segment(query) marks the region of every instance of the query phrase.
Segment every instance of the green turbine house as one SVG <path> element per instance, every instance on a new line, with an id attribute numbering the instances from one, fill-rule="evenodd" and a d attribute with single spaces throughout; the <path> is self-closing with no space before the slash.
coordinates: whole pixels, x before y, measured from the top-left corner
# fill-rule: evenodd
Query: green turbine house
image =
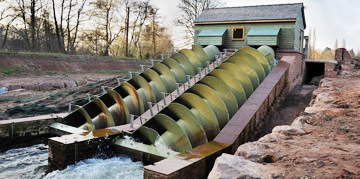
<path id="1" fill-rule="evenodd" d="M 271 47 L 275 50 L 285 50 L 303 53 L 304 31 L 306 27 L 304 11 L 304 7 L 302 3 L 296 3 L 294 4 L 260 5 L 256 6 L 231 7 L 207 9 L 202 12 L 199 17 L 194 20 L 195 28 L 195 44 L 203 46 L 214 45 L 220 48 L 240 48 L 247 46 L 258 47 L 262 45 L 267 45 Z"/>

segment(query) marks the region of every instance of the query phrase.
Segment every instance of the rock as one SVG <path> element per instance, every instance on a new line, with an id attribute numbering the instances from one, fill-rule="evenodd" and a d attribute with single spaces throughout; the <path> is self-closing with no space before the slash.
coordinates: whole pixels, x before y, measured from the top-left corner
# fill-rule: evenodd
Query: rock
<path id="1" fill-rule="evenodd" d="M 65 88 L 65 86 L 64 82 L 56 82 L 52 83 L 52 85 L 54 89 L 58 89 Z"/>
<path id="2" fill-rule="evenodd" d="M 273 163 L 273 151 L 271 150 L 269 145 L 273 145 L 271 144 L 267 144 L 259 142 L 255 141 L 257 142 L 253 142 L 242 144 L 244 145 L 239 146 L 235 154 L 235 156 L 240 156 L 253 162 L 261 163 L 265 162 L 266 163 Z"/>
<path id="3" fill-rule="evenodd" d="M 39 87 L 40 91 L 42 91 L 51 90 L 64 88 L 65 86 L 63 82 L 42 82 L 44 83 L 39 83 Z"/>
<path id="4" fill-rule="evenodd" d="M 9 85 L 8 87 L 8 91 L 17 90 L 17 89 L 21 89 L 21 85 Z"/>
<path id="5" fill-rule="evenodd" d="M 39 90 L 41 91 L 52 90 L 52 84 L 49 82 L 41 82 L 43 83 L 39 83 Z"/>
<path id="6" fill-rule="evenodd" d="M 76 81 L 76 85 L 78 86 L 85 85 L 86 84 L 86 80 L 78 80 L 80 81 Z"/>
<path id="7" fill-rule="evenodd" d="M 22 85 L 22 89 L 23 88 L 27 90 L 39 91 L 40 89 L 39 88 L 39 84 L 24 84 L 26 85 Z"/>
<path id="8" fill-rule="evenodd" d="M 288 137 L 282 134 L 276 133 L 271 133 L 269 134 L 268 134 L 260 138 L 258 141 L 264 143 L 274 143 L 278 142 L 278 141 L 283 139 L 287 139 Z"/>
<path id="9" fill-rule="evenodd" d="M 304 135 L 305 133 L 306 132 L 302 129 L 298 127 L 294 126 L 283 125 L 281 126 L 277 126 L 273 128 L 272 133 L 277 133 L 282 134 L 287 136 L 291 136 Z"/>
<path id="10" fill-rule="evenodd" d="M 293 122 L 291 125 L 292 126 L 298 127 L 300 128 L 304 127 L 309 126 L 309 125 L 306 120 L 306 117 L 304 116 L 299 116 L 301 117 L 297 117 Z"/>
<path id="11" fill-rule="evenodd" d="M 320 82 L 320 80 L 324 77 L 322 75 L 320 76 L 316 76 L 313 78 L 312 79 L 309 83 L 311 85 L 313 85 L 318 86 Z"/>
<path id="12" fill-rule="evenodd" d="M 223 153 L 220 157 L 219 156 L 216 160 L 213 168 L 210 173 L 208 177 L 208 179 L 216 179 L 220 178 L 224 179 L 231 178 L 271 178 L 272 176 L 273 171 L 273 167 L 268 165 L 259 164 L 259 163 L 252 162 L 243 158 L 244 157 L 235 156 Z"/>
<path id="13" fill-rule="evenodd" d="M 65 82 L 65 86 L 66 88 L 70 88 L 77 87 L 77 84 L 73 81 L 67 81 L 69 82 Z"/>

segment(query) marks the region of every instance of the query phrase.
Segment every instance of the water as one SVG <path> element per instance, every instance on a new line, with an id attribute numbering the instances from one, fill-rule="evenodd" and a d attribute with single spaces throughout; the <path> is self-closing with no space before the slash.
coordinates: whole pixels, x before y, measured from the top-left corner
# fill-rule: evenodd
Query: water
<path id="1" fill-rule="evenodd" d="M 69 166 L 63 170 L 59 170 L 51 171 L 47 164 L 48 154 L 48 149 L 46 145 L 40 144 L 29 147 L 9 150 L 3 153 L 0 153 L 0 179 L 28 179 L 26 178 L 35 179 L 43 178 L 52 179 L 58 179 L 97 178 L 102 179 L 106 178 L 123 179 L 131 178 L 132 179 L 143 178 L 143 164 L 140 162 L 133 162 L 128 156 L 120 156 L 107 159 L 102 159 L 96 158 L 84 160 Z"/>

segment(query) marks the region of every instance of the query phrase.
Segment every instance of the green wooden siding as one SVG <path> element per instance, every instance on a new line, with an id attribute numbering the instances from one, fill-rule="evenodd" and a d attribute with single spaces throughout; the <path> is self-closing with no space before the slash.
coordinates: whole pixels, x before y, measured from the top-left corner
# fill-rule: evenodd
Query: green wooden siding
<path id="1" fill-rule="evenodd" d="M 258 46 L 262 45 L 277 46 L 278 44 L 278 40 L 277 36 L 247 36 L 247 44 L 249 45 L 253 45 Z"/>
<path id="2" fill-rule="evenodd" d="M 303 19 L 304 21 L 302 11 L 299 11 L 299 13 L 296 20 L 295 27 L 294 48 L 297 51 L 302 53 L 303 51 L 304 32 L 304 24 L 305 26 Z"/>
<path id="3" fill-rule="evenodd" d="M 222 46 L 223 44 L 223 38 L 222 36 L 216 37 L 207 37 L 201 36 L 203 37 L 198 37 L 197 42 L 196 44 L 201 45 L 213 45 Z"/>
<path id="4" fill-rule="evenodd" d="M 247 39 L 247 35 L 245 35 L 245 40 L 232 40 L 232 27 L 240 27 L 244 26 L 245 28 L 245 34 L 247 34 L 251 27 L 252 28 L 267 28 L 271 27 L 275 28 L 279 28 L 281 29 L 279 33 L 278 44 L 280 48 L 285 49 L 294 49 L 295 27 L 295 22 L 276 22 L 272 23 L 252 23 L 246 24 L 240 23 L 242 24 L 201 24 L 195 25 L 195 44 L 198 44 L 198 38 L 197 36 L 200 31 L 204 29 L 227 29 L 227 30 L 224 36 L 224 41 L 223 46 L 227 48 L 240 48 L 246 46 Z"/>

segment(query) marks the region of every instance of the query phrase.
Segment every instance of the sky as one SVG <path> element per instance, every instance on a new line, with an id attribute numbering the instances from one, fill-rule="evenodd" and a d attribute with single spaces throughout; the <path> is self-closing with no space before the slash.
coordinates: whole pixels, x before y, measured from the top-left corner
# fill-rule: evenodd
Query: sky
<path id="1" fill-rule="evenodd" d="M 342 47 L 343 39 L 346 39 L 346 48 L 349 49 L 360 50 L 360 0 L 284 0 L 223 0 L 226 7 L 273 4 L 294 3 L 304 3 L 305 11 L 305 16 L 307 27 L 305 31 L 305 35 L 308 35 L 310 28 L 316 30 L 316 48 L 323 49 L 327 47 L 333 48 L 337 38 L 338 40 L 339 47 Z M 157 6 L 163 18 L 163 22 L 168 26 L 174 28 L 176 31 L 183 30 L 172 27 L 174 19 L 181 13 L 177 6 L 180 0 L 151 0 L 152 4 Z M 173 41 L 178 41 L 179 37 L 175 37 Z M 182 44 L 174 42 L 176 46 L 180 46 Z"/>

